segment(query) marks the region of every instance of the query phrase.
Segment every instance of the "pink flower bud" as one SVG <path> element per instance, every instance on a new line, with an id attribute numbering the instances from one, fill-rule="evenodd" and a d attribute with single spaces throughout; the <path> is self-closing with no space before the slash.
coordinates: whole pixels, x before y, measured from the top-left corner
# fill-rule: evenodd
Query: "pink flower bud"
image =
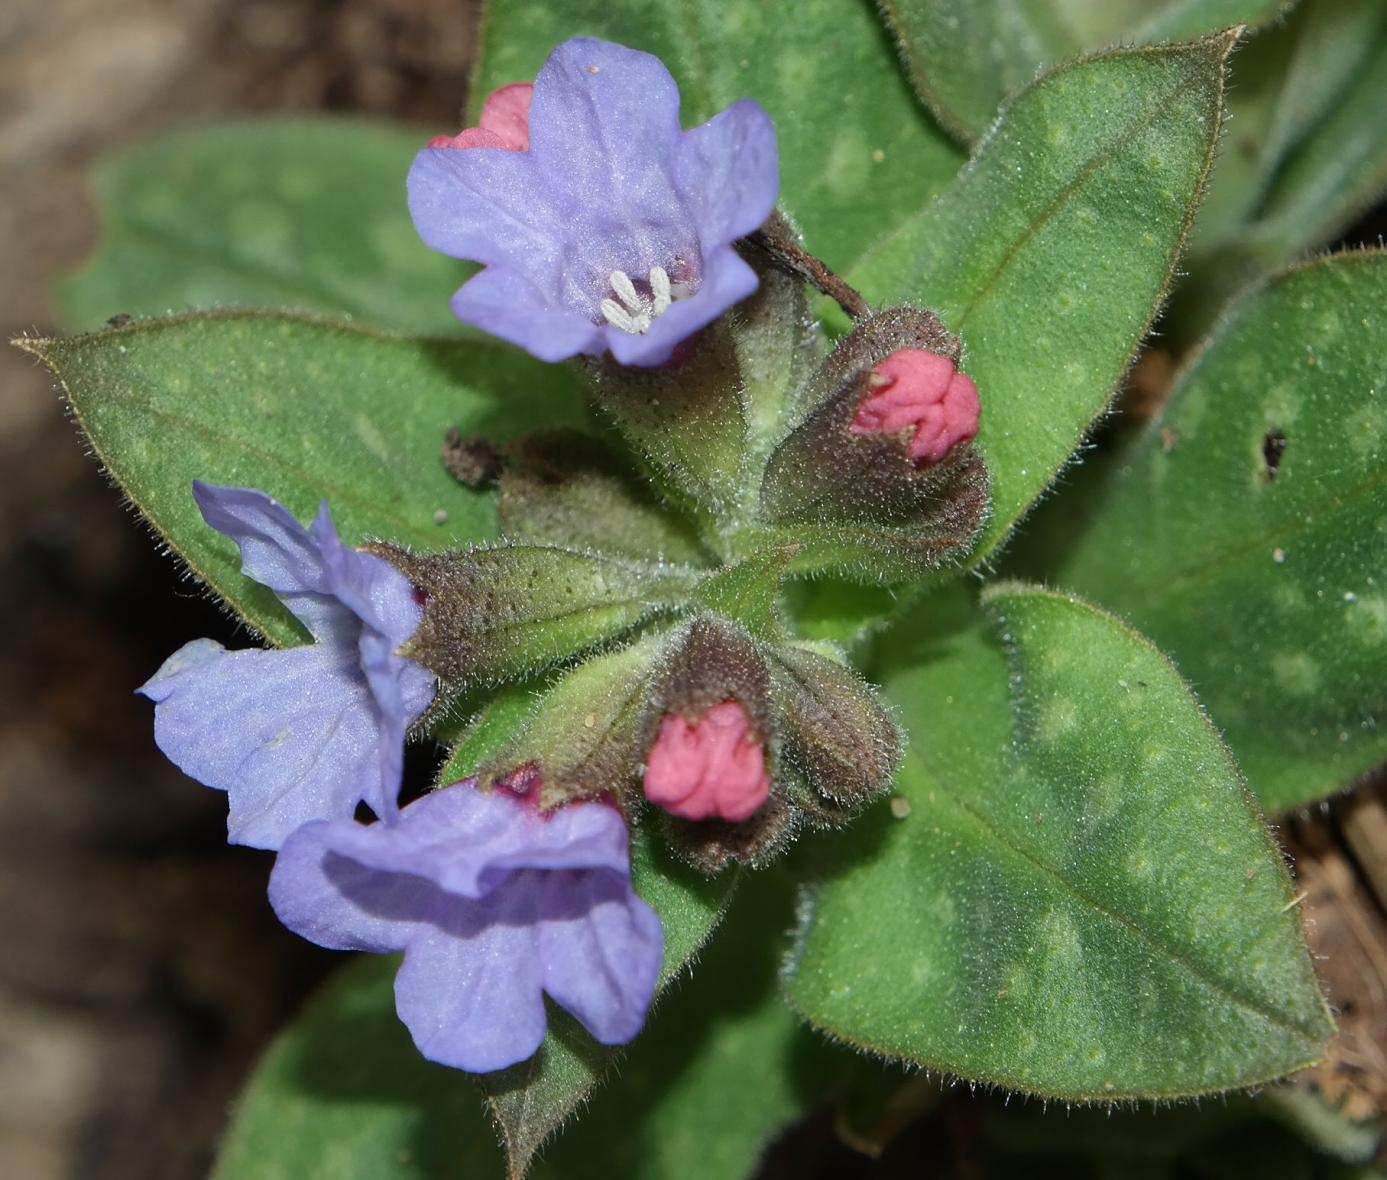
<path id="1" fill-rule="evenodd" d="M 908 348 L 895 351 L 870 371 L 868 396 L 864 398 L 849 429 L 853 434 L 892 434 L 913 426 L 915 432 L 906 453 L 919 467 L 938 464 L 953 449 L 972 440 L 977 434 L 980 417 L 980 402 L 975 382 L 957 370 L 950 358 L 931 352 Z"/>
<path id="2" fill-rule="evenodd" d="M 658 736 L 648 756 L 644 782 L 645 797 L 677 817 L 693 820 L 717 818 L 736 823 L 750 818 L 765 802 L 771 788 L 762 745 L 752 736 L 750 719 L 741 704 L 730 699 L 710 709 L 700 721 L 692 723 L 677 714 L 667 714 L 661 722 Z"/>
<path id="3" fill-rule="evenodd" d="M 498 89 L 489 96 L 484 105 L 478 127 L 465 129 L 455 136 L 437 136 L 427 143 L 428 148 L 488 148 L 515 151 L 527 151 L 529 147 L 529 110 L 534 87 L 532 83 L 513 83 Z"/>

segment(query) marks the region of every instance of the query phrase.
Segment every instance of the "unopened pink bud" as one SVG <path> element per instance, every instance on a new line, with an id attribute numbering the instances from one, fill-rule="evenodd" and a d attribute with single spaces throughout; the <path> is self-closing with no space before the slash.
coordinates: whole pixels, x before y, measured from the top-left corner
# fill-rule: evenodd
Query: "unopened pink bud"
<path id="1" fill-rule="evenodd" d="M 680 715 L 668 714 L 661 721 L 659 734 L 648 756 L 643 788 L 647 799 L 680 818 L 695 820 L 718 818 L 735 823 L 748 819 L 763 805 L 771 789 L 762 746 L 752 735 L 749 717 L 740 703 L 728 700 L 712 708 L 699 722 L 691 723 Z"/>
<path id="2" fill-rule="evenodd" d="M 529 110 L 534 87 L 532 83 L 513 83 L 498 89 L 489 96 L 484 105 L 478 127 L 465 129 L 455 136 L 438 136 L 427 142 L 429 148 L 488 148 L 515 151 L 527 151 L 529 147 Z"/>
<path id="3" fill-rule="evenodd" d="M 906 454 L 920 467 L 939 463 L 953 449 L 972 440 L 977 434 L 980 417 L 980 401 L 975 383 L 944 356 L 919 349 L 899 349 L 873 368 L 869 377 L 870 392 L 859 406 L 849 431 L 856 434 L 892 434 L 911 427 L 915 431 Z"/>

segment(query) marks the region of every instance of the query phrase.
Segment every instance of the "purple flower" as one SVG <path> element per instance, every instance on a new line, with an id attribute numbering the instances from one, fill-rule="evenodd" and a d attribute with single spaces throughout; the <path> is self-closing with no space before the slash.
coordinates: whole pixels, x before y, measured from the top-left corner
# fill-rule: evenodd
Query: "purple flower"
<path id="1" fill-rule="evenodd" d="M 766 113 L 752 100 L 740 101 L 698 128 L 681 131 L 678 87 L 658 58 L 610 43 L 580 37 L 555 49 L 535 81 L 529 114 L 529 149 L 430 146 L 421 151 L 409 174 L 410 208 L 418 231 L 430 247 L 486 267 L 455 295 L 452 308 L 460 319 L 517 344 L 546 362 L 609 351 L 623 364 L 654 366 L 667 360 L 676 345 L 756 289 L 757 278 L 730 243 L 760 227 L 772 211 L 779 187 L 775 129 Z"/>
<path id="2" fill-rule="evenodd" d="M 659 976 L 664 940 L 658 915 L 632 892 L 626 826 L 617 808 L 605 802 L 581 802 L 540 813 L 534 791 L 523 797 L 502 786 L 484 793 L 471 779 L 423 797 L 402 810 L 397 824 L 364 826 L 348 820 L 309 823 L 291 835 L 279 855 L 270 882 L 270 903 L 288 928 L 329 949 L 406 953 L 395 984 L 397 1011 L 426 1059 L 473 1072 L 493 1071 L 526 1059 L 538 1049 L 546 1032 L 544 993 L 575 1016 L 600 1043 L 617 1045 L 631 1040 L 642 1027 Z"/>
<path id="3" fill-rule="evenodd" d="M 227 650 L 210 639 L 195 640 L 174 653 L 139 692 L 155 702 L 155 739 L 161 750 L 187 775 L 228 794 L 230 842 L 277 849 L 295 828 L 311 820 L 352 816 L 361 800 L 382 817 L 395 816 L 406 729 L 430 705 L 436 688 L 433 673 L 394 652 L 416 631 L 422 614 L 409 581 L 386 561 L 345 547 L 335 531 L 326 500 L 307 531 L 282 506 L 262 492 L 195 483 L 193 490 L 206 522 L 241 546 L 243 573 L 271 589 L 313 636 L 315 644 L 283 650 Z"/>

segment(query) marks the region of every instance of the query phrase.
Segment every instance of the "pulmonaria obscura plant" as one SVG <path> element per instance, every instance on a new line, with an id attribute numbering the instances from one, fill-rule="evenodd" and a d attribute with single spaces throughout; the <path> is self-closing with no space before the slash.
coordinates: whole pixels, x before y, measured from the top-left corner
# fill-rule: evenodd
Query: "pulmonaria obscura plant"
<path id="1" fill-rule="evenodd" d="M 831 1101 L 848 1140 L 875 1148 L 932 1101 L 897 1063 L 1069 1103 L 1164 1099 L 1252 1089 L 1317 1062 L 1335 1028 L 1304 941 L 1295 891 L 1265 815 L 1323 798 L 1385 761 L 1387 264 L 1376 250 L 1299 260 L 1377 192 L 1387 147 L 1318 129 L 1380 111 L 1381 83 L 1322 57 L 1313 93 L 1275 84 L 1305 46 L 1387 39 L 1387 22 L 1319 4 L 1282 21 L 1282 3 L 1166 5 L 1131 29 L 1094 4 L 1051 41 L 983 31 L 951 2 L 886 6 L 903 73 L 867 6 L 829 3 L 783 21 L 742 0 L 692 38 L 677 6 L 531 11 L 499 0 L 488 9 L 477 125 L 429 140 L 348 123 L 226 128 L 168 142 L 113 164 L 111 246 L 66 289 L 72 313 L 289 303 L 301 311 L 216 310 L 124 322 L 87 336 L 21 342 L 55 371 L 93 450 L 174 553 L 269 645 L 232 651 L 204 638 L 177 650 L 146 684 L 158 746 L 189 776 L 228 795 L 230 840 L 276 852 L 269 901 L 287 927 L 325 948 L 366 952 L 283 1037 L 250 1084 L 217 1177 L 519 1175 L 572 1113 L 592 1107 L 534 1166 L 540 1175 L 750 1175 L 765 1141 L 808 1109 Z M 1163 339 L 1185 359 L 1149 422 L 1103 418 L 1164 307 Z M 1230 1109 L 1300 1127 L 1297 1150 L 1318 1151 L 1334 1116 L 1275 1088 Z M 140 264 L 152 217 L 165 235 L 210 234 L 229 262 Z M 409 735 L 447 749 L 431 785 L 403 773 Z M 1242 41 L 1260 105 L 1228 125 Z M 257 181 L 256 218 L 213 216 L 236 200 L 230 163 Z M 1218 146 L 1247 118 L 1255 141 L 1215 169 Z M 175 163 L 204 212 L 185 222 L 172 176 Z M 503 1164 L 466 1079 L 474 1074 L 507 1156 Z"/>

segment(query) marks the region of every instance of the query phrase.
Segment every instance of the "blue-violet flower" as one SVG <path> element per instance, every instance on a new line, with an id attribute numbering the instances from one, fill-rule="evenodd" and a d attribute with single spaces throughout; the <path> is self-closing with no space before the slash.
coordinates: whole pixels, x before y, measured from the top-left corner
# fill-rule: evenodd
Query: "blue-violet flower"
<path id="1" fill-rule="evenodd" d="M 482 263 L 485 269 L 459 289 L 451 305 L 459 318 L 549 361 L 610 351 L 620 363 L 651 367 L 666 362 L 676 345 L 756 289 L 757 277 L 731 244 L 760 227 L 773 210 L 779 186 L 775 128 L 760 105 L 744 99 L 688 133 L 680 130 L 678 89 L 672 77 L 656 57 L 606 42 L 579 37 L 555 49 L 534 83 L 528 115 L 528 149 L 515 149 L 521 137 L 471 134 L 434 143 L 420 152 L 409 174 L 409 202 L 416 227 L 427 245 L 446 254 Z M 492 129 L 484 119 L 480 132 L 501 131 L 499 102 Z"/>
<path id="2" fill-rule="evenodd" d="M 434 674 L 395 652 L 417 630 L 422 614 L 409 581 L 385 560 L 344 547 L 335 529 L 325 500 L 313 524 L 305 530 L 284 507 L 260 491 L 194 483 L 194 494 L 207 524 L 238 542 L 246 575 L 270 588 L 313 636 L 315 644 L 287 649 L 229 651 L 211 639 L 194 640 L 172 655 L 139 692 L 156 702 L 155 737 L 160 749 L 187 775 L 228 794 L 230 842 L 275 849 L 299 826 L 311 820 L 350 817 L 362 800 L 383 818 L 396 816 L 406 730 L 430 705 L 436 689 Z"/>
<path id="3" fill-rule="evenodd" d="M 405 954 L 395 985 L 397 1011 L 424 1057 L 472 1073 L 496 1070 L 526 1059 L 538 1049 L 546 1032 L 544 993 L 575 1016 L 600 1043 L 619 1044 L 633 1039 L 643 1024 L 660 972 L 664 937 L 658 916 L 632 890 L 626 825 L 616 806 L 604 801 L 578 802 L 541 813 L 535 789 L 520 794 L 502 785 L 486 793 L 470 779 L 425 796 L 402 809 L 397 823 L 365 826 L 349 820 L 310 823 L 292 834 L 280 852 L 270 882 L 270 903 L 287 927 L 325 948 Z"/>

